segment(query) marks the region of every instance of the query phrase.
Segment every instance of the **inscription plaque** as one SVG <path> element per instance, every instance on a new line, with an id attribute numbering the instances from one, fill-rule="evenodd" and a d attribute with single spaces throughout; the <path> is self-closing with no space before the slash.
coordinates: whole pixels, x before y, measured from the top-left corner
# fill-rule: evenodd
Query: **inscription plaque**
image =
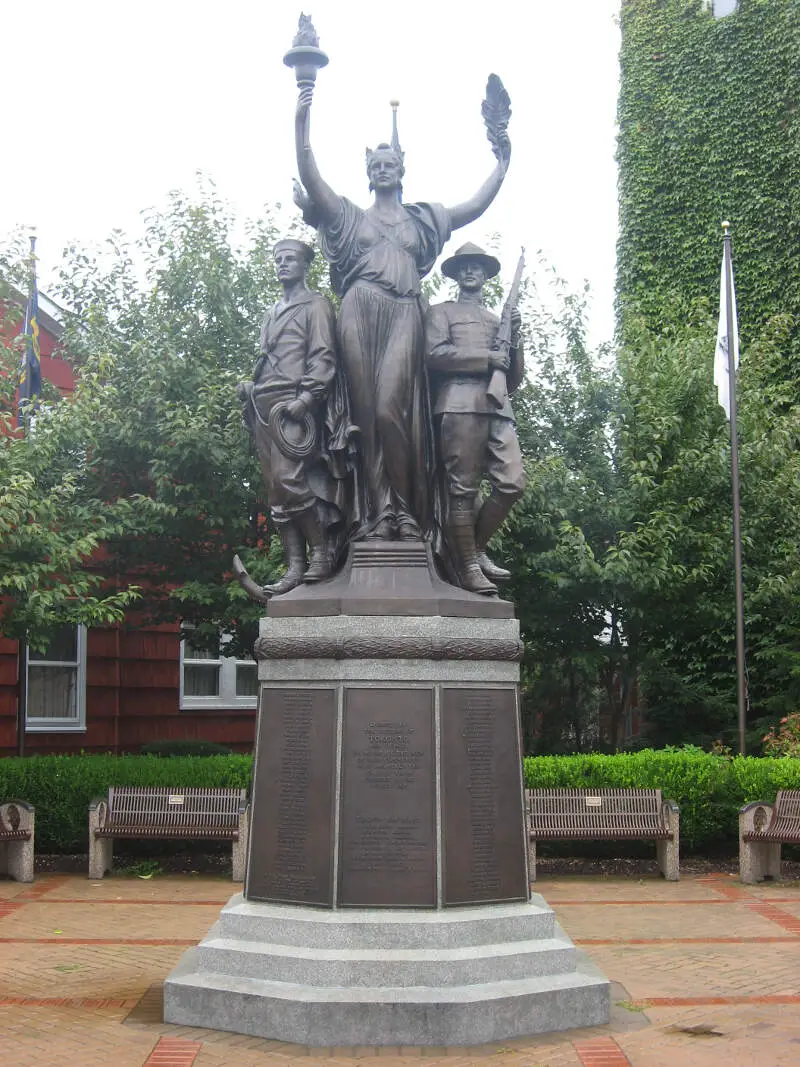
<path id="1" fill-rule="evenodd" d="M 452 905 L 528 899 L 525 829 L 520 773 L 520 753 L 516 695 L 514 690 L 443 687 L 441 705 L 442 793 L 444 852 L 444 903 Z"/>
<path id="2" fill-rule="evenodd" d="M 332 689 L 287 689 L 262 687 L 251 810 L 250 849 L 244 895 L 248 900 L 332 906 L 333 825 L 336 742 L 336 691 Z"/>
<path id="3" fill-rule="evenodd" d="M 345 690 L 340 850 L 339 901 L 342 905 L 386 907 L 432 907 L 436 905 L 435 788 L 435 766 L 433 689 L 371 689 L 349 688 Z"/>

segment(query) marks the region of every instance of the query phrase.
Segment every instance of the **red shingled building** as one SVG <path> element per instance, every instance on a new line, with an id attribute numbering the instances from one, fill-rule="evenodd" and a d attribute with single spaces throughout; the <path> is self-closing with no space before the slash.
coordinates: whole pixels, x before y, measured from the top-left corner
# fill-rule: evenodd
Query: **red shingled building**
<path id="1" fill-rule="evenodd" d="M 254 661 L 202 655 L 182 642 L 179 624 L 170 626 L 114 627 L 100 628 L 64 627 L 55 635 L 45 656 L 30 651 L 0 634 L 0 755 L 13 755 L 19 750 L 18 721 L 21 670 L 26 672 L 25 754 L 52 752 L 137 752 L 142 745 L 158 740 L 197 739 L 220 742 L 242 751 L 252 748 L 254 737 L 257 682 Z M 59 350 L 61 331 L 58 306 L 39 292 L 40 347 L 42 376 L 67 394 L 75 387 L 72 369 Z M 22 322 L 0 310 L 0 328 L 7 337 L 20 334 Z M 24 306 L 25 298 L 16 293 L 13 299 Z"/>

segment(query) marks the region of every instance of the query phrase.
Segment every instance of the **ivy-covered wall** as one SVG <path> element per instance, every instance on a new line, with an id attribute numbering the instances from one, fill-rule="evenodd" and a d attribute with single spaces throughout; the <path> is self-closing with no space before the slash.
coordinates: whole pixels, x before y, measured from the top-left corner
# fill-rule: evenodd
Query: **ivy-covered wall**
<path id="1" fill-rule="evenodd" d="M 634 303 L 656 327 L 691 314 L 694 307 L 717 305 L 722 219 L 731 221 L 740 329 L 743 349 L 769 334 L 781 354 L 767 373 L 792 383 L 800 380 L 800 0 L 741 0 L 735 13 L 717 20 L 703 0 L 622 0 L 621 90 L 618 110 L 620 233 L 618 252 L 618 286 L 623 334 L 627 311 Z"/>

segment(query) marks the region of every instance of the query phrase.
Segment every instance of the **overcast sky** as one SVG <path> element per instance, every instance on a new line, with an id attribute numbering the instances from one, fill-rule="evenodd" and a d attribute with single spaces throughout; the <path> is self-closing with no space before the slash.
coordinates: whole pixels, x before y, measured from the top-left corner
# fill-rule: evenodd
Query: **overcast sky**
<path id="1" fill-rule="evenodd" d="M 446 254 L 467 239 L 484 244 L 492 234 L 500 234 L 505 278 L 511 275 L 519 245 L 525 245 L 532 260 L 538 249 L 573 286 L 588 278 L 593 292 L 591 335 L 596 342 L 611 336 L 616 228 L 615 114 L 618 77 L 618 0 L 524 0 L 364 2 L 360 0 L 226 0 L 142 0 L 126 5 L 96 0 L 38 0 L 34 5 L 3 3 L 3 57 L 0 66 L 0 96 L 7 104 L 0 202 L 0 237 L 19 224 L 36 226 L 42 288 L 67 242 L 101 242 L 115 227 L 137 235 L 142 209 L 164 204 L 168 190 L 193 188 L 197 170 L 207 173 L 240 216 L 256 217 L 266 203 L 290 203 L 294 164 L 293 117 L 296 89 L 293 72 L 281 63 L 296 30 L 301 2 L 311 14 L 331 64 L 319 73 L 312 116 L 312 143 L 323 176 L 337 192 L 366 207 L 369 201 L 363 149 L 390 138 L 390 99 L 399 98 L 400 139 L 406 155 L 405 198 L 456 204 L 474 193 L 494 165 L 479 110 L 489 72 L 500 74 L 512 99 L 512 164 L 503 189 L 483 219 L 454 235 Z"/>

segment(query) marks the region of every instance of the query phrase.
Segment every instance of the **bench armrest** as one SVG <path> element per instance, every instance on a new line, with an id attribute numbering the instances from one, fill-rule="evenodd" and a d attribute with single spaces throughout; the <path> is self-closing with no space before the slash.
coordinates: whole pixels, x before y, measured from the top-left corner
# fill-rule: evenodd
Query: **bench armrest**
<path id="1" fill-rule="evenodd" d="M 9 799 L 0 804 L 0 828 L 8 827 L 13 831 L 33 831 L 35 809 L 33 805 L 23 800 Z"/>
<path id="2" fill-rule="evenodd" d="M 741 815 L 758 807 L 774 808 L 773 805 L 765 801 L 753 801 L 755 802 L 750 802 L 742 807 L 739 812 Z"/>
<path id="3" fill-rule="evenodd" d="M 35 811 L 34 806 L 29 802 L 16 798 L 10 797 L 0 802 L 0 809 L 4 808 L 8 805 L 13 804 L 19 808 L 31 813 Z"/>
<path id="4" fill-rule="evenodd" d="M 89 833 L 91 838 L 92 832 L 102 828 L 106 825 L 108 816 L 108 801 L 106 796 L 92 799 L 89 806 Z"/>
<path id="5" fill-rule="evenodd" d="M 756 801 L 748 804 L 741 808 L 739 814 L 739 828 L 740 838 L 765 829 L 769 824 L 774 816 L 775 809 L 773 805 L 766 802 Z"/>
<path id="6" fill-rule="evenodd" d="M 662 800 L 662 805 L 661 812 L 663 821 L 666 828 L 671 833 L 673 841 L 677 847 L 679 840 L 679 829 L 680 823 L 679 806 L 673 799 Z"/>

